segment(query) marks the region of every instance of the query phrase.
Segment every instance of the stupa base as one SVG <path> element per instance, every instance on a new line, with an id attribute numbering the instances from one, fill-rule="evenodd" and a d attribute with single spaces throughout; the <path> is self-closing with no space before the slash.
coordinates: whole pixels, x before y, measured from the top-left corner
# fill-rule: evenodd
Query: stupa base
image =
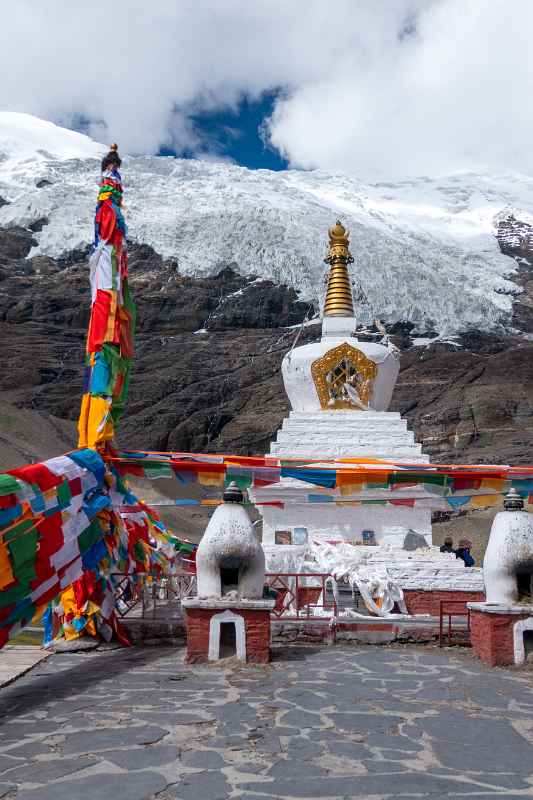
<path id="1" fill-rule="evenodd" d="M 239 600 L 190 598 L 182 602 L 187 634 L 186 663 L 202 663 L 218 661 L 230 657 L 236 657 L 243 662 L 257 664 L 269 663 L 270 657 L 271 630 L 270 615 L 274 605 L 274 600 Z"/>
<path id="2" fill-rule="evenodd" d="M 509 605 L 485 602 L 485 603 L 468 603 L 471 616 L 471 641 L 475 654 L 485 663 L 492 667 L 526 663 L 533 660 L 533 605 Z"/>

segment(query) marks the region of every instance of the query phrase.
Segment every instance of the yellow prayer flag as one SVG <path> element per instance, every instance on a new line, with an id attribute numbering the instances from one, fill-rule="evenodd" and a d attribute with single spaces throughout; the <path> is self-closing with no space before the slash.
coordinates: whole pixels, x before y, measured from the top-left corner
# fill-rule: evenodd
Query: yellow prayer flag
<path id="1" fill-rule="evenodd" d="M 88 445 L 87 439 L 88 425 L 88 418 L 90 402 L 91 398 L 90 394 L 86 393 L 82 397 L 80 412 L 78 422 L 78 448 L 86 448 Z"/>
<path id="2" fill-rule="evenodd" d="M 15 579 L 12 570 L 11 564 L 7 547 L 4 541 L 0 541 L 0 590 L 2 590 L 14 582 Z"/>
<path id="3" fill-rule="evenodd" d="M 503 492 L 504 489 L 507 482 L 505 479 L 497 478 L 483 478 L 480 485 L 480 489 L 493 489 L 498 492 Z"/>
<path id="4" fill-rule="evenodd" d="M 204 486 L 209 486 L 220 487 L 224 485 L 224 473 L 204 472 L 198 472 L 197 474 L 199 483 Z"/>
<path id="5" fill-rule="evenodd" d="M 79 439 L 78 446 L 96 449 L 104 442 L 113 438 L 114 431 L 112 419 L 110 415 L 111 406 L 112 402 L 110 398 L 92 396 L 88 394 L 83 395 L 78 426 Z"/>
<path id="6" fill-rule="evenodd" d="M 72 586 L 70 586 L 62 592 L 60 601 L 64 611 L 64 615 L 66 616 L 71 613 L 74 615 L 76 615 L 78 611 L 74 590 Z"/>
<path id="7" fill-rule="evenodd" d="M 483 496 L 472 496 L 470 504 L 471 508 L 487 508 L 501 505 L 502 500 L 501 495 L 487 495 Z"/>
<path id="8" fill-rule="evenodd" d="M 337 470 L 336 483 L 341 495 L 352 495 L 361 492 L 363 486 L 366 480 L 350 472 L 346 473 Z"/>

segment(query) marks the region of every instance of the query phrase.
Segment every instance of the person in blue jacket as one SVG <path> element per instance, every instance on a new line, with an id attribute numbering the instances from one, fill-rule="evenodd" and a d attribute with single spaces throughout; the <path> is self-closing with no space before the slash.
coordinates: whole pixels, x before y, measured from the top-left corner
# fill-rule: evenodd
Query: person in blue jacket
<path id="1" fill-rule="evenodd" d="M 472 542 L 468 539 L 464 538 L 459 541 L 459 545 L 455 553 L 457 558 L 461 558 L 464 562 L 466 567 L 472 567 L 475 565 L 475 561 L 470 552 L 472 546 Z"/>

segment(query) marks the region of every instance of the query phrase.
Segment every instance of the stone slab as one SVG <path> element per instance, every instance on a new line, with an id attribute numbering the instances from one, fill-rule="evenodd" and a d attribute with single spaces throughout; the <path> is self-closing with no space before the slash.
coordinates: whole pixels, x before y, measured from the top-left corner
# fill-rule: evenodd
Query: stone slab
<path id="1" fill-rule="evenodd" d="M 179 784 L 170 787 L 169 792 L 173 797 L 180 798 L 180 800 L 227 800 L 230 794 L 231 790 L 230 786 L 227 782 L 225 777 L 221 772 L 209 770 L 204 772 L 189 774 L 183 777 Z"/>
<path id="2" fill-rule="evenodd" d="M 499 603 L 477 602 L 472 602 L 467 604 L 470 610 L 488 614 L 522 615 L 530 614 L 533 617 L 533 605 L 529 604 L 515 605 L 508 605 Z"/>
<path id="3" fill-rule="evenodd" d="M 202 598 L 195 597 L 182 600 L 182 606 L 186 608 L 197 609 L 225 609 L 236 610 L 240 609 L 247 610 L 272 610 L 275 604 L 275 600 L 266 599 L 264 600 L 248 600 L 244 599 L 232 600 L 223 598 L 219 599 L 213 598 Z"/>
<path id="4" fill-rule="evenodd" d="M 84 757 L 69 759 L 57 759 L 42 761 L 34 761 L 9 771 L 6 776 L 9 780 L 24 783 L 43 783 L 75 773 L 99 763 L 97 758 L 84 756 Z"/>
<path id="5" fill-rule="evenodd" d="M 22 791 L 17 794 L 17 800 L 102 800 L 102 798 L 112 798 L 112 800 L 144 800 L 164 790 L 168 783 L 161 774 L 151 771 L 143 771 L 131 774 L 114 774 L 98 773 L 82 779 L 74 780 L 58 781 L 36 789 Z"/>
<path id="6" fill-rule="evenodd" d="M 124 726 L 120 728 L 100 728 L 90 731 L 81 731 L 69 734 L 63 746 L 64 753 L 85 753 L 105 751 L 111 748 L 150 744 L 160 741 L 169 731 L 156 726 Z"/>
<path id="7" fill-rule="evenodd" d="M 35 646 L 6 645 L 2 650 L 0 657 L 0 688 L 6 686 L 15 680 L 28 672 L 35 666 L 49 657 L 50 652 Z"/>
<path id="8" fill-rule="evenodd" d="M 110 761 L 122 768 L 128 771 L 133 771 L 161 766 L 173 762 L 178 758 L 179 752 L 177 747 L 173 745 L 154 745 L 141 748 L 132 748 L 121 750 L 106 751 L 105 756 L 106 760 Z"/>

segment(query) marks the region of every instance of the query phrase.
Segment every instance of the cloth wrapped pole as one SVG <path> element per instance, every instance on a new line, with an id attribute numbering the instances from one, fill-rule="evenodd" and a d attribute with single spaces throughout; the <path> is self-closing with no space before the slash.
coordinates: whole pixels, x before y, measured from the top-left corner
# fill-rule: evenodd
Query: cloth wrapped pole
<path id="1" fill-rule="evenodd" d="M 126 238 L 127 229 L 121 209 L 123 194 L 122 180 L 119 170 L 121 163 L 115 144 L 102 162 L 102 174 L 95 215 L 95 241 L 90 261 L 91 311 L 84 367 L 84 388 L 78 424 L 79 446 L 102 450 L 114 437 L 117 424 L 123 412 L 127 396 L 133 347 L 136 312 L 128 284 L 128 268 Z"/>
<path id="2" fill-rule="evenodd" d="M 102 172 L 95 214 L 95 240 L 90 262 L 91 312 L 87 338 L 84 368 L 83 394 L 78 424 L 78 446 L 103 451 L 114 437 L 117 423 L 123 412 L 126 401 L 133 348 L 135 309 L 128 287 L 128 268 L 126 238 L 127 230 L 122 211 L 123 187 L 119 169 L 122 164 L 115 144 L 102 161 Z M 104 600 L 105 586 L 87 591 L 85 574 L 61 596 L 60 606 L 65 609 L 63 628 L 66 638 L 75 638 L 85 633 L 96 635 L 96 626 L 93 618 Z"/>

